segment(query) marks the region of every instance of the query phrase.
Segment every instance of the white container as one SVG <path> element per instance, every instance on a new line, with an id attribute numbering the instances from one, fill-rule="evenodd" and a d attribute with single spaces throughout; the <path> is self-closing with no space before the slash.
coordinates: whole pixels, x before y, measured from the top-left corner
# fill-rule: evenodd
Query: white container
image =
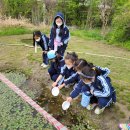
<path id="1" fill-rule="evenodd" d="M 51 92 L 52 92 L 53 97 L 54 96 L 58 96 L 59 94 L 59 88 L 58 87 L 54 87 Z"/>
<path id="2" fill-rule="evenodd" d="M 62 104 L 62 108 L 63 110 L 67 110 L 70 106 L 70 102 L 66 101 L 65 100 Z"/>

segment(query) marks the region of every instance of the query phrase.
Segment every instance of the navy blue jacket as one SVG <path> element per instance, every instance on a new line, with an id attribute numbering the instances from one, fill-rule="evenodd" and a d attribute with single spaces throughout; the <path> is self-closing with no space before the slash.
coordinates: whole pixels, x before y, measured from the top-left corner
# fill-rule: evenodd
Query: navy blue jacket
<path id="1" fill-rule="evenodd" d="M 91 95 L 90 93 L 90 89 L 81 79 L 73 91 L 71 92 L 70 97 L 73 98 L 77 97 L 80 93 L 88 93 L 86 94 Z"/>
<path id="2" fill-rule="evenodd" d="M 66 26 L 63 14 L 60 12 L 58 12 L 54 18 L 53 27 L 52 25 L 50 36 L 49 46 L 51 50 L 54 50 L 54 40 L 56 35 L 54 34 L 56 34 L 55 21 L 56 17 L 60 16 L 59 17 L 63 20 L 63 30 L 61 38 L 61 43 L 62 41 L 63 45 L 67 45 L 70 38 L 70 35 L 68 27 Z"/>
<path id="3" fill-rule="evenodd" d="M 87 93 L 87 95 L 91 95 L 89 91 L 90 90 L 90 86 L 85 84 L 81 79 L 79 82 L 80 83 L 78 83 L 76 88 L 71 92 L 70 96 L 73 98 L 77 97 L 79 94 L 80 93 L 85 92 L 83 93 Z M 103 81 L 103 86 L 105 83 L 106 78 L 107 80 L 110 84 L 110 78 L 107 78 L 107 77 L 110 72 L 111 71 L 107 68 L 103 68 L 98 66 L 95 67 L 97 68 L 101 71 L 101 75 L 96 77 L 99 78 L 100 81 L 104 80 Z M 101 86 L 103 87 L 101 88 L 105 87 L 104 88 L 103 90 L 107 92 L 105 93 L 104 96 L 106 96 L 108 92 L 107 90 L 107 87 Z M 91 87 L 91 89 L 96 89 L 96 84 L 94 88 Z M 100 78 L 100 76 L 102 77 L 104 78 Z M 105 78 L 105 80 L 102 79 Z M 111 86 L 112 85 L 108 86 L 111 87 Z M 103 96 L 103 94 L 101 95 Z M 95 93 L 96 95 L 96 92 Z"/>
<path id="4" fill-rule="evenodd" d="M 67 85 L 71 83 L 76 83 L 74 82 L 78 83 L 80 81 L 80 77 L 78 73 L 74 73 L 74 74 L 69 77 L 69 78 L 64 80 L 64 83 Z M 107 68 L 103 68 L 99 66 L 95 66 L 96 68 L 100 70 L 102 75 L 106 77 L 107 77 L 110 72 L 111 71 Z"/>
<path id="5" fill-rule="evenodd" d="M 61 69 L 61 73 L 60 73 L 64 78 L 65 79 L 69 78 L 71 76 L 76 73 L 73 67 L 70 69 L 69 70 L 65 64 Z"/>
<path id="6" fill-rule="evenodd" d="M 49 38 L 44 34 L 41 35 L 41 40 L 38 42 L 36 43 L 41 46 L 39 47 L 41 47 L 43 51 L 48 51 L 49 49 Z M 35 46 L 35 42 L 36 42 L 34 38 L 34 34 L 33 37 L 33 46 Z"/>
<path id="7" fill-rule="evenodd" d="M 58 72 L 56 73 L 59 74 L 61 73 L 61 69 L 65 64 L 65 63 L 64 59 L 61 59 L 55 62 L 51 62 L 50 68 L 53 69 L 54 72 Z"/>
<path id="8" fill-rule="evenodd" d="M 108 96 L 112 95 L 113 91 L 112 91 L 113 89 L 111 88 L 113 88 L 110 81 L 109 77 L 105 77 L 101 75 L 99 76 L 97 76 L 94 82 L 90 84 L 86 85 L 81 79 L 80 81 L 76 87 L 71 93 L 70 96 L 73 98 L 77 97 L 79 94 L 80 93 L 87 93 L 87 95 L 91 95 L 90 90 L 90 89 L 94 90 L 94 96 L 99 97 L 110 97 Z"/>
<path id="9" fill-rule="evenodd" d="M 80 77 L 78 73 L 75 73 L 73 74 L 68 78 L 64 80 L 65 85 L 67 85 L 73 83 L 78 83 L 80 81 Z"/>

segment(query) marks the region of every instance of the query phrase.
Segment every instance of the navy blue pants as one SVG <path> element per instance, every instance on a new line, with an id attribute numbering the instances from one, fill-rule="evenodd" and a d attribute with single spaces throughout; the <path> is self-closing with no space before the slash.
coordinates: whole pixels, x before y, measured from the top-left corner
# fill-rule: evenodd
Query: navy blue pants
<path id="1" fill-rule="evenodd" d="M 45 55 L 44 51 L 42 54 L 43 62 L 44 63 L 47 65 L 48 65 L 48 58 L 46 53 Z"/>
<path id="2" fill-rule="evenodd" d="M 98 98 L 98 102 L 99 108 L 103 108 L 109 106 L 113 101 L 115 104 L 116 100 L 116 93 L 113 87 L 111 89 L 111 95 L 108 97 L 98 97 L 97 100 Z"/>
<path id="3" fill-rule="evenodd" d="M 51 80 L 55 82 L 57 79 L 59 75 L 56 71 L 57 70 L 52 69 L 54 68 L 50 68 L 49 67 L 48 72 L 51 78 Z"/>

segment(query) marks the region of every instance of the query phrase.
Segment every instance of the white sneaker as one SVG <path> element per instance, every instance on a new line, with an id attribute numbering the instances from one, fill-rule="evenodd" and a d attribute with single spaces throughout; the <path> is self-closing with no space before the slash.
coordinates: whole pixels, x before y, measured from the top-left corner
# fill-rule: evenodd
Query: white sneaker
<path id="1" fill-rule="evenodd" d="M 48 66 L 49 65 L 44 65 L 43 68 L 47 68 Z"/>
<path id="2" fill-rule="evenodd" d="M 87 109 L 88 110 L 93 110 L 97 104 L 90 104 L 86 107 Z"/>
<path id="3" fill-rule="evenodd" d="M 100 109 L 98 106 L 95 110 L 95 114 L 99 115 L 100 114 L 103 112 L 105 108 Z"/>
<path id="4" fill-rule="evenodd" d="M 44 68 L 47 68 L 49 66 L 43 63 L 40 65 Z"/>
<path id="5" fill-rule="evenodd" d="M 45 64 L 43 63 L 41 64 L 42 68 Z"/>

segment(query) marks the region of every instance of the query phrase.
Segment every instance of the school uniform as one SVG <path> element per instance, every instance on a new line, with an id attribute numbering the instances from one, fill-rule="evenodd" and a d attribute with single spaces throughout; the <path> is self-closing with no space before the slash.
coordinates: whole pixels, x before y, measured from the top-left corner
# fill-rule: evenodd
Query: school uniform
<path id="1" fill-rule="evenodd" d="M 55 82 L 60 74 L 61 73 L 61 69 L 65 64 L 64 59 L 62 58 L 60 59 L 59 60 L 55 62 L 51 62 L 50 69 L 49 67 L 48 72 L 51 78 L 51 80 Z"/>
<path id="2" fill-rule="evenodd" d="M 69 70 L 65 64 L 61 69 L 60 75 L 62 75 L 62 79 L 58 82 L 58 85 L 60 85 L 64 83 L 67 79 L 76 73 L 76 72 L 73 67 L 71 68 Z M 70 79 L 69 82 L 66 83 L 70 84 L 71 83 Z M 73 79 L 72 78 L 72 80 L 73 80 Z"/>
<path id="3" fill-rule="evenodd" d="M 79 82 L 72 92 L 71 93 L 70 95 L 72 99 L 73 98 L 77 97 L 81 92 L 82 94 L 81 104 L 83 107 L 87 107 L 90 103 L 96 103 L 94 102 L 98 100 L 99 106 L 99 107 L 103 108 L 101 107 L 105 107 L 109 105 L 110 105 L 111 102 L 116 102 L 116 96 L 115 91 L 110 82 L 111 82 L 110 78 L 108 77 L 107 77 L 110 72 L 111 71 L 107 68 L 102 68 L 98 66 L 96 67 L 101 71 L 101 75 L 100 76 L 96 76 L 100 79 L 102 79 L 101 82 L 103 84 L 100 84 L 101 85 L 104 84 L 102 85 L 107 85 L 106 84 L 105 80 L 108 80 L 106 81 L 110 84 L 106 86 L 108 87 L 103 86 L 101 87 L 102 89 L 101 91 L 105 90 L 104 91 L 104 92 L 106 95 L 103 96 L 105 97 L 99 97 L 99 95 L 97 95 L 96 91 L 94 95 L 94 96 L 90 93 L 90 89 L 91 89 L 95 90 L 96 86 L 98 86 L 100 85 L 95 83 L 98 81 L 96 80 L 94 83 L 87 85 L 81 80 Z M 110 88 L 110 95 L 106 93 L 108 92 L 107 89 L 108 88 Z M 102 82 L 103 79 L 104 82 Z M 100 78 L 101 77 L 103 78 Z"/>
<path id="4" fill-rule="evenodd" d="M 62 19 L 63 23 L 63 29 L 62 36 L 59 36 L 60 30 L 60 28 L 55 28 L 54 23 L 53 21 L 53 25 L 51 29 L 50 36 L 49 46 L 51 50 L 54 50 L 54 41 L 57 40 L 59 42 L 63 43 L 63 45 L 57 47 L 59 48 L 56 50 L 59 55 L 64 56 L 65 51 L 67 47 L 69 39 L 70 39 L 70 35 L 69 30 L 65 23 L 64 17 L 62 13 L 58 12 L 54 18 L 54 22 L 56 18 L 56 17 L 60 17 Z"/>
<path id="5" fill-rule="evenodd" d="M 40 46 L 42 50 L 42 51 L 48 51 L 49 49 L 49 44 L 48 46 L 49 42 L 49 38 L 44 34 L 41 35 L 41 38 L 39 42 L 36 42 L 34 38 L 35 33 L 34 35 L 33 33 L 33 46 L 35 46 L 35 41 L 39 46 L 40 44 Z M 46 54 L 43 52 L 42 54 L 43 64 L 44 62 L 47 66 L 48 62 L 47 54 Z"/>

